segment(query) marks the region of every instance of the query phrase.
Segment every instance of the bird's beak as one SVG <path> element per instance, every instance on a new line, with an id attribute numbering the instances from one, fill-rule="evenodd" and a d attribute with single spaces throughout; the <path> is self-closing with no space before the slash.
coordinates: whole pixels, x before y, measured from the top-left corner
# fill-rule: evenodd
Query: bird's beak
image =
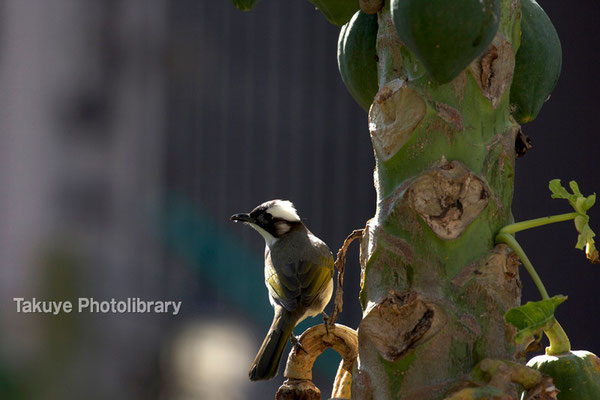
<path id="1" fill-rule="evenodd" d="M 237 222 L 253 222 L 253 220 L 248 213 L 240 213 L 239 214 L 235 214 L 230 217 L 230 220 Z"/>

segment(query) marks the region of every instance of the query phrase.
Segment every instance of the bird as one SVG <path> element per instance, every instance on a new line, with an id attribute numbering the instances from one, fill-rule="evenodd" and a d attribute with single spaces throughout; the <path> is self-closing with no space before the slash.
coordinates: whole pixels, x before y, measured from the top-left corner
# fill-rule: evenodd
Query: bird
<path id="1" fill-rule="evenodd" d="M 268 332 L 249 370 L 249 377 L 252 381 L 273 379 L 277 374 L 282 354 L 289 339 L 297 344 L 297 340 L 293 334 L 293 329 L 304 319 L 322 314 L 332 295 L 334 262 L 332 254 L 328 246 L 311 232 L 301 220 L 292 202 L 288 200 L 275 199 L 260 204 L 249 213 L 232 214 L 231 220 L 249 225 L 261 234 L 265 240 L 264 267 L 264 277 L 270 303 L 274 310 L 274 317 Z"/>

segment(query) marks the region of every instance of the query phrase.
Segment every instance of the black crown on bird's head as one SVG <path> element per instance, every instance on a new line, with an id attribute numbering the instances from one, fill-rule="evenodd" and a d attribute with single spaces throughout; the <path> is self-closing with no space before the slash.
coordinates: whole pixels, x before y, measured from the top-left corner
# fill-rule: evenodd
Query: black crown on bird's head
<path id="1" fill-rule="evenodd" d="M 230 219 L 237 222 L 243 222 L 248 224 L 261 233 L 268 243 L 273 242 L 284 235 L 291 230 L 294 225 L 301 223 L 300 218 L 292 202 L 288 200 L 275 199 L 263 203 L 256 207 L 249 213 L 234 214 Z"/>

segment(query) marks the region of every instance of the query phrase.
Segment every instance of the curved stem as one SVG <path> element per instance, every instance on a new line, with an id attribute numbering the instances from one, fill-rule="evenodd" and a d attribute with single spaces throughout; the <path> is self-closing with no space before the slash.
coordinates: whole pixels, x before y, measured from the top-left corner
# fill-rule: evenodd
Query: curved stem
<path id="1" fill-rule="evenodd" d="M 571 351 L 571 345 L 569 339 L 567 335 L 557 320 L 550 329 L 544 331 L 550 342 L 550 346 L 546 348 L 546 354 L 552 356 L 562 354 Z"/>
<path id="2" fill-rule="evenodd" d="M 506 243 L 518 256 L 527 270 L 544 300 L 549 299 L 549 296 L 539 276 L 522 248 L 512 235 L 501 231 L 496 237 L 496 243 Z M 555 320 L 554 324 L 548 329 L 544 331 L 550 342 L 550 346 L 546 348 L 546 354 L 551 355 L 556 355 L 565 353 L 571 350 L 569 338 L 557 320 Z M 563 214 L 564 217 L 569 214 Z M 540 224 L 534 226 L 544 225 Z"/>
<path id="3" fill-rule="evenodd" d="M 545 300 L 550 298 L 539 276 L 522 248 L 516 240 L 511 234 L 501 232 L 497 235 L 495 239 L 496 243 L 504 243 L 508 245 L 517 255 L 521 260 L 524 266 L 530 275 L 542 297 Z"/>
<path id="4" fill-rule="evenodd" d="M 550 216 L 529 220 L 523 221 L 516 223 L 504 226 L 499 232 L 499 234 L 513 234 L 520 231 L 548 224 L 570 220 L 574 219 L 574 218 L 580 214 L 574 212 L 568 213 Z"/>

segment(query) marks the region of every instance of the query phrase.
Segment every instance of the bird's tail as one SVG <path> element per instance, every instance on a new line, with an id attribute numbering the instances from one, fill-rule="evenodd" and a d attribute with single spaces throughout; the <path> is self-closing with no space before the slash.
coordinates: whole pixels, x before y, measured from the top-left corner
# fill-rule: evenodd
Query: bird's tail
<path id="1" fill-rule="evenodd" d="M 291 335 L 298 319 L 286 310 L 278 307 L 275 313 L 272 324 L 250 368 L 249 373 L 250 379 L 254 381 L 271 379 L 277 374 L 281 358 L 287 342 Z"/>

